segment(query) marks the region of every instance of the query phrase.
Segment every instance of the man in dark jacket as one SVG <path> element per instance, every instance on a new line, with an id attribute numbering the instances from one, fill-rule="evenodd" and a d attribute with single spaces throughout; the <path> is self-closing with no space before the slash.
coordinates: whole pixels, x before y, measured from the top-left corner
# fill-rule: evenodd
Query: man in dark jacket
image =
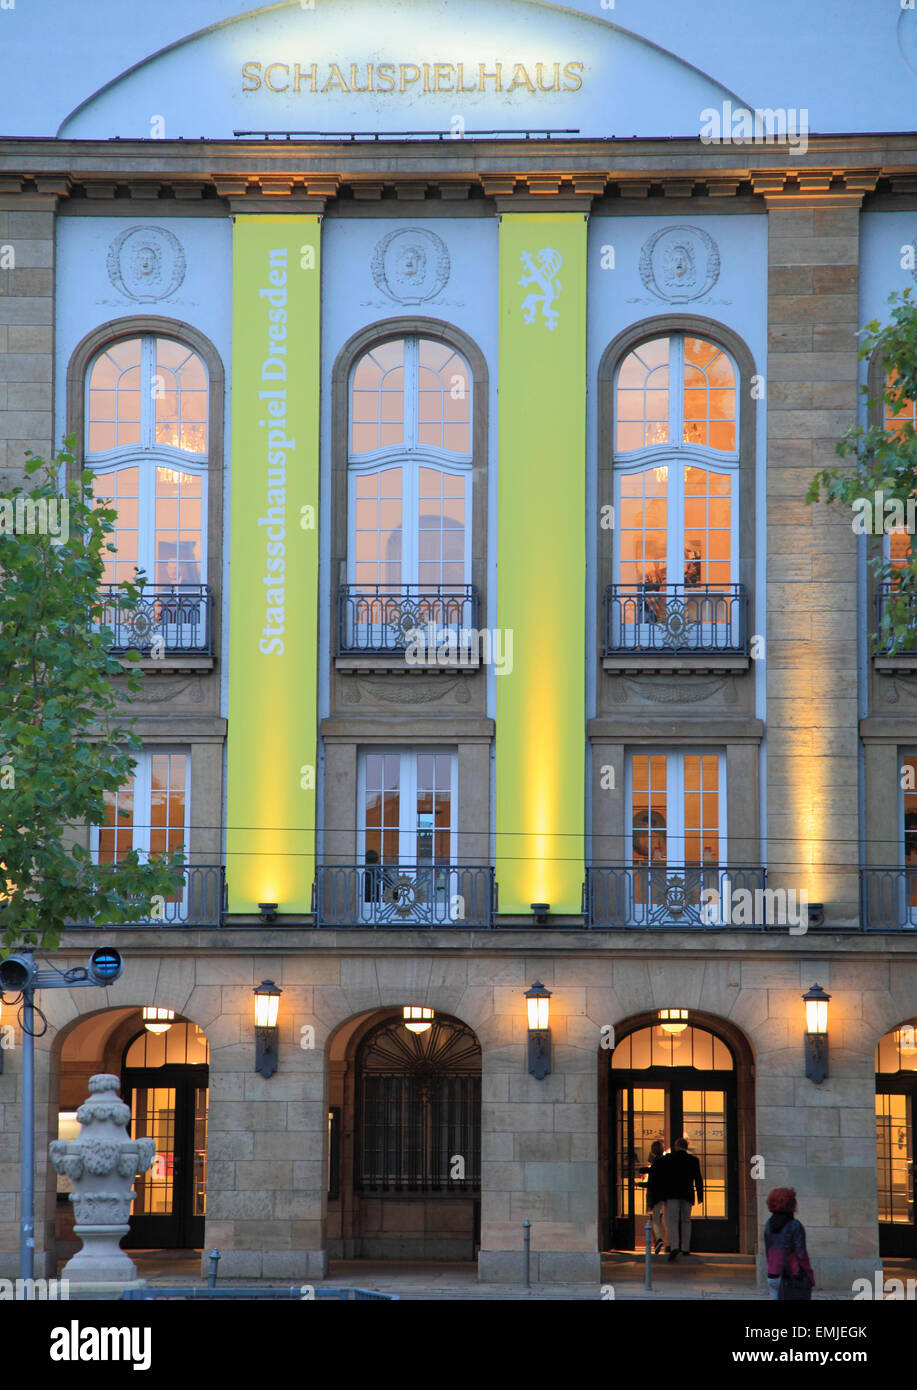
<path id="1" fill-rule="evenodd" d="M 686 1255 L 690 1253 L 691 1208 L 696 1197 L 699 1204 L 703 1199 L 703 1183 L 699 1160 L 688 1152 L 689 1140 L 683 1137 L 676 1140 L 671 1154 L 667 1156 L 664 1181 L 666 1193 L 666 1227 L 670 1246 L 669 1261 L 676 1259 L 679 1253 Z"/>
<path id="2" fill-rule="evenodd" d="M 664 1243 L 663 1215 L 667 1196 L 665 1185 L 666 1158 L 662 1141 L 655 1141 L 651 1146 L 651 1163 L 647 1174 L 646 1193 L 646 1210 L 651 1216 L 655 1244 L 653 1253 L 658 1254 Z"/>

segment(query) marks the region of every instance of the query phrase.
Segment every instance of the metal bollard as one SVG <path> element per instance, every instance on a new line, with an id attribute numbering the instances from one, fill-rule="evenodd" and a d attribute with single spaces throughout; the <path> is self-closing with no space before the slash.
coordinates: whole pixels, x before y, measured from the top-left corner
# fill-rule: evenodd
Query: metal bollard
<path id="1" fill-rule="evenodd" d="M 531 1222 L 527 1217 L 524 1222 L 524 1256 L 525 1278 L 525 1286 L 528 1290 L 530 1286 L 530 1238 Z"/>
<path id="2" fill-rule="evenodd" d="M 218 1264 L 221 1257 L 218 1249 L 214 1248 L 210 1253 L 210 1269 L 208 1283 L 208 1288 L 215 1288 L 217 1282 Z"/>
<path id="3" fill-rule="evenodd" d="M 645 1269 L 644 1288 L 650 1292 L 652 1289 L 652 1264 L 653 1232 L 652 1221 L 648 1216 L 645 1226 Z"/>

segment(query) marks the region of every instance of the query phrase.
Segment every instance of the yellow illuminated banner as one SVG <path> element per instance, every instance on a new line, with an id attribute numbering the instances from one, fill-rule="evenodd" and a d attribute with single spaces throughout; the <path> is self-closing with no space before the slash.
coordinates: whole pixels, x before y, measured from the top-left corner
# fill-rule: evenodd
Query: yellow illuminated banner
<path id="1" fill-rule="evenodd" d="M 533 902 L 548 902 L 553 912 L 580 912 L 584 845 L 585 752 L 584 747 L 586 221 L 582 214 L 504 214 L 500 226 L 498 625 L 513 632 L 512 672 L 497 675 L 496 790 L 497 872 L 501 912 L 528 912 Z"/>
<path id="2" fill-rule="evenodd" d="M 316 216 L 240 215 L 235 218 L 233 253 L 232 458 L 229 641 L 227 869 L 230 912 L 251 913 L 262 902 L 277 902 L 280 911 L 309 912 L 314 868 L 315 814 L 319 420 L 320 229 Z"/>

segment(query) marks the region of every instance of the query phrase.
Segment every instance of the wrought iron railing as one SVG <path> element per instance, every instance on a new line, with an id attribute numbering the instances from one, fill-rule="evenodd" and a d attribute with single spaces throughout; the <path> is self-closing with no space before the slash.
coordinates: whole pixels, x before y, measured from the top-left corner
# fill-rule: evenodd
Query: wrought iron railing
<path id="1" fill-rule="evenodd" d="M 221 926 L 223 915 L 226 910 L 226 889 L 225 868 L 221 865 L 192 865 L 183 869 L 183 886 L 173 895 L 153 900 L 153 912 L 144 916 L 139 915 L 128 923 L 106 924 L 105 930 L 129 927 Z M 68 924 L 83 927 L 97 925 L 84 921 Z"/>
<path id="2" fill-rule="evenodd" d="M 741 926 L 759 927 L 783 925 L 768 918 L 779 917 L 779 900 L 766 893 L 766 868 L 758 866 L 655 864 L 651 865 L 587 867 L 584 900 L 586 924 L 589 928 L 729 929 Z"/>
<path id="3" fill-rule="evenodd" d="M 491 927 L 496 904 L 495 876 L 492 867 L 457 865 L 374 865 L 365 866 L 347 865 L 320 866 L 316 868 L 315 912 L 317 927 Z"/>
<path id="4" fill-rule="evenodd" d="M 905 653 L 917 655 L 917 601 L 910 593 L 905 599 L 898 595 L 896 584 L 887 582 L 878 586 L 875 594 L 876 628 L 874 639 L 874 654 L 878 656 L 895 655 Z M 910 638 L 914 645 L 905 645 L 906 638 Z M 907 632 L 900 631 L 903 625 Z"/>
<path id="5" fill-rule="evenodd" d="M 99 607 L 90 621 L 93 628 L 108 627 L 113 631 L 112 652 L 135 650 L 145 655 L 170 654 L 212 655 L 212 593 L 209 585 L 147 585 L 142 586 L 142 595 L 136 607 L 123 607 L 123 592 L 118 585 L 103 586 L 99 596 Z"/>
<path id="6" fill-rule="evenodd" d="M 605 590 L 605 656 L 625 653 L 686 655 L 697 653 L 747 654 L 747 592 L 743 584 L 667 585 L 644 584 L 611 584 Z"/>
<path id="7" fill-rule="evenodd" d="M 866 867 L 860 869 L 860 919 L 864 931 L 917 930 L 917 865 L 910 867 Z"/>
<path id="8" fill-rule="evenodd" d="M 476 586 L 423 585 L 350 584 L 339 587 L 338 655 L 400 653 L 420 634 L 423 644 L 431 654 L 449 645 L 459 653 L 476 650 L 479 598 Z"/>

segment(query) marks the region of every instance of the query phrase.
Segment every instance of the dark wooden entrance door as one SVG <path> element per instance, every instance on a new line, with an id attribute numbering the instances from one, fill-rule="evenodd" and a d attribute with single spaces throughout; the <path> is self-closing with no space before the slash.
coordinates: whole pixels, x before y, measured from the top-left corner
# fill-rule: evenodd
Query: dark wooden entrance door
<path id="1" fill-rule="evenodd" d="M 691 1249 L 700 1252 L 734 1252 L 738 1250 L 738 1183 L 736 1089 L 735 1074 L 689 1068 L 653 1068 L 636 1071 L 610 1072 L 610 1243 L 613 1249 L 643 1249 L 646 1214 L 646 1175 L 651 1159 L 650 1146 L 657 1139 L 669 1150 L 675 1139 L 685 1134 L 700 1161 L 705 1193 L 703 1205 L 693 1207 Z"/>
<path id="2" fill-rule="evenodd" d="M 206 1181 L 208 1067 L 200 1065 L 170 1065 L 151 1068 L 124 1068 L 122 1094 L 131 1111 L 131 1135 L 136 1138 L 146 1136 L 155 1139 L 157 1150 L 152 1169 L 135 1179 L 136 1198 L 133 1206 L 129 1232 L 121 1244 L 126 1248 L 203 1248 Z"/>
<path id="3" fill-rule="evenodd" d="M 917 1258 L 917 1200 L 915 1162 L 914 1110 L 917 1099 L 917 1076 L 891 1077 L 879 1075 L 877 1079 L 876 1114 L 876 1144 L 880 1256 Z"/>

